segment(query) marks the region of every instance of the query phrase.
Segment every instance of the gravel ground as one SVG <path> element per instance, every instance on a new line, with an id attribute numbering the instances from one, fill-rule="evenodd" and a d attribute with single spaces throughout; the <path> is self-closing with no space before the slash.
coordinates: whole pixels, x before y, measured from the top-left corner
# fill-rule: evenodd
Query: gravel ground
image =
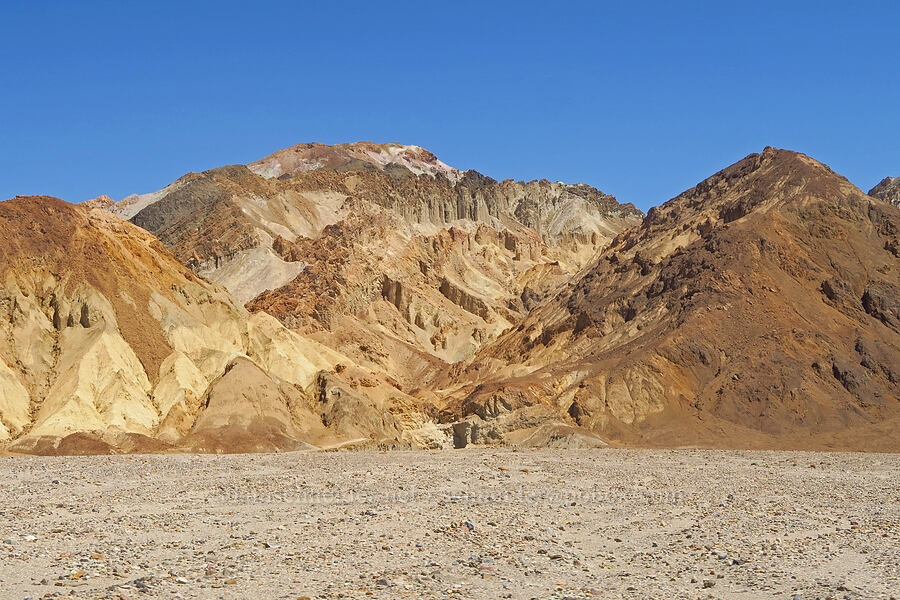
<path id="1" fill-rule="evenodd" d="M 456 451 L 299 453 L 219 456 L 177 455 L 0 459 L 0 598 L 263 598 L 267 600 L 312 598 L 735 598 L 887 598 L 900 594 L 900 455 L 778 452 L 600 450 L 578 451 L 465 449 Z"/>

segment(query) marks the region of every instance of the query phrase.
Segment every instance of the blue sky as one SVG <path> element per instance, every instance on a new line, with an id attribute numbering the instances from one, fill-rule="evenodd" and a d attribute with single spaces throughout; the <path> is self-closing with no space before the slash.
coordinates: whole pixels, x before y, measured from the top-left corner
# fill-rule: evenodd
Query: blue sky
<path id="1" fill-rule="evenodd" d="M 588 183 L 644 209 L 667 200 L 721 168 L 767 145 L 797 149 L 818 158 L 866 190 L 887 175 L 900 175 L 900 2 L 440 2 L 147 2 L 0 2 L 0 199 L 20 194 L 49 194 L 75 202 L 106 193 L 115 198 L 156 190 L 187 172 L 253 160 L 299 142 L 394 141 L 424 145 L 452 166 L 477 169 L 495 178 L 546 179 Z"/>

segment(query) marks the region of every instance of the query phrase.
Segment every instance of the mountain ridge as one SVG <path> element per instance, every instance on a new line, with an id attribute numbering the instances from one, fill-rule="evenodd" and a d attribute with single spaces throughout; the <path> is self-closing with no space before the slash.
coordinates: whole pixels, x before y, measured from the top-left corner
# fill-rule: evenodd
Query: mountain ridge
<path id="1" fill-rule="evenodd" d="M 439 447 L 487 444 L 598 447 L 608 445 L 897 450 L 900 430 L 900 209 L 874 195 L 865 194 L 827 166 L 801 153 L 771 148 L 747 156 L 639 218 L 640 212 L 589 186 L 548 182 L 498 182 L 474 172 L 454 170 L 418 146 L 358 144 L 299 145 L 247 165 L 233 165 L 185 175 L 158 192 L 118 203 L 102 197 L 77 207 L 47 197 L 0 202 L 0 218 L 15 235 L 0 244 L 6 282 L 0 301 L 0 331 L 8 341 L 0 356 L 0 434 L 16 451 L 36 453 L 132 451 L 263 451 L 358 445 Z M 105 382 L 88 393 L 91 380 Z"/>
<path id="2" fill-rule="evenodd" d="M 484 408 L 508 397 L 506 413 L 546 405 L 604 436 L 626 443 L 672 445 L 681 437 L 686 443 L 767 445 L 777 447 L 829 444 L 853 447 L 840 439 L 844 426 L 863 427 L 897 418 L 899 342 L 890 290 L 897 289 L 897 210 L 873 203 L 844 178 L 805 155 L 769 148 L 731 166 L 650 212 L 641 225 L 620 233 L 590 270 L 557 297 L 534 311 L 515 329 L 483 348 L 467 365 L 450 368 L 446 381 L 472 381 L 458 388 L 449 418 L 473 419 L 483 432 L 492 430 Z M 884 439 L 857 439 L 857 447 L 896 447 L 895 432 Z M 835 235 L 867 249 L 868 254 L 842 250 L 828 236 Z M 798 428 L 795 442 L 785 439 L 788 424 Z M 863 267 L 858 256 L 870 256 Z"/>
<path id="3" fill-rule="evenodd" d="M 305 390 L 314 386 L 318 373 L 347 360 L 342 355 L 289 331 L 268 314 L 248 314 L 223 288 L 210 284 L 176 261 L 155 236 L 104 211 L 71 204 L 49 197 L 21 197 L 0 203 L 0 225 L 7 234 L 0 244 L 0 378 L 0 437 L 14 452 L 43 454 L 95 452 L 187 450 L 208 452 L 293 449 L 312 443 L 334 444 L 347 439 L 341 432 L 326 428 Z M 235 369 L 244 374 L 221 383 Z M 251 409 L 259 414 L 239 415 Z M 255 390 L 270 390 L 261 396 Z"/>
<path id="4" fill-rule="evenodd" d="M 466 356 L 514 322 L 553 287 L 585 265 L 601 247 L 623 228 L 636 223 L 643 215 L 632 206 L 619 204 L 615 198 L 583 184 L 570 185 L 539 180 L 527 183 L 497 182 L 476 172 L 454 170 L 417 145 L 356 143 L 334 146 L 303 144 L 284 149 L 247 166 L 233 165 L 184 176 L 158 192 L 104 207 L 157 235 L 184 265 L 224 286 L 255 311 L 266 310 L 291 327 L 300 327 L 310 334 L 334 331 L 336 315 L 351 329 L 368 328 L 381 353 L 409 347 L 425 361 L 428 354 L 450 362 Z M 361 363 L 378 358 L 353 348 L 352 344 L 339 348 Z"/>

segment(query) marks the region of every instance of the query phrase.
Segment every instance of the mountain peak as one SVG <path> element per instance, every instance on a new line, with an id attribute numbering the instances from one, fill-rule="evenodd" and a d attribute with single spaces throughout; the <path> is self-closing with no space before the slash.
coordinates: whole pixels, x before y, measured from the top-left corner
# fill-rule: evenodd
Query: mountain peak
<path id="1" fill-rule="evenodd" d="M 8 233 L 0 243 L 0 251 L 9 250 L 22 241 L 36 236 L 39 238 L 51 235 L 51 230 L 55 231 L 60 228 L 70 230 L 81 215 L 81 209 L 76 206 L 54 197 L 48 196 L 18 196 L 12 199 L 0 202 L 0 223 L 6 222 L 8 226 L 3 229 Z M 30 222 L 32 227 L 13 226 L 26 222 Z M 39 253 L 39 245 L 29 251 Z"/>
<path id="2" fill-rule="evenodd" d="M 900 345 L 900 309 L 897 304 L 899 214 L 890 207 L 871 199 L 823 164 L 798 152 L 769 148 L 733 164 L 661 206 L 651 210 L 641 226 L 623 231 L 578 280 L 532 312 L 514 329 L 481 349 L 464 375 L 450 380 L 465 384 L 456 395 L 477 408 L 499 395 L 510 396 L 523 389 L 529 403 L 553 405 L 561 398 L 573 398 L 567 412 L 578 425 L 610 438 L 632 443 L 683 444 L 688 438 L 714 444 L 795 447 L 839 444 L 850 427 L 859 429 L 850 447 L 890 447 L 895 443 L 866 428 L 874 421 L 900 418 L 896 356 Z"/>
<path id="3" fill-rule="evenodd" d="M 869 195 L 886 201 L 896 206 L 900 207 L 900 177 L 887 177 L 868 192 Z"/>
<path id="4" fill-rule="evenodd" d="M 115 205 L 117 202 L 107 195 L 101 195 L 97 197 L 81 203 L 85 208 L 98 208 L 106 210 Z"/>
<path id="5" fill-rule="evenodd" d="M 325 168 L 341 170 L 350 168 L 367 166 L 382 171 L 392 167 L 403 167 L 418 175 L 425 174 L 433 176 L 441 175 L 455 182 L 462 176 L 462 172 L 442 162 L 431 152 L 419 146 L 396 143 L 377 143 L 364 141 L 334 145 L 328 145 L 320 143 L 303 143 L 283 149 L 248 165 L 251 171 L 269 179 Z"/>
<path id="6" fill-rule="evenodd" d="M 781 204 L 833 197 L 849 193 L 854 187 L 849 181 L 826 165 L 802 153 L 768 146 L 760 153 L 753 153 L 720 171 L 662 205 L 650 209 L 642 226 L 644 230 L 662 227 L 670 227 L 677 222 L 704 220 L 731 222 L 756 211 L 764 211 Z"/>

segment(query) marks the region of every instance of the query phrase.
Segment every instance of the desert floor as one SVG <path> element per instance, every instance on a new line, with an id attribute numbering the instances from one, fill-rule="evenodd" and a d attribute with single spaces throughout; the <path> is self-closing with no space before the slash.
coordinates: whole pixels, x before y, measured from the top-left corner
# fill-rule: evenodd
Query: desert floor
<path id="1" fill-rule="evenodd" d="M 900 455 L 779 452 L 600 450 L 579 451 L 467 449 L 429 452 L 346 452 L 216 456 L 177 455 L 48 458 L 0 457 L 0 598 L 199 598 L 479 598 L 886 598 L 900 594 Z"/>

